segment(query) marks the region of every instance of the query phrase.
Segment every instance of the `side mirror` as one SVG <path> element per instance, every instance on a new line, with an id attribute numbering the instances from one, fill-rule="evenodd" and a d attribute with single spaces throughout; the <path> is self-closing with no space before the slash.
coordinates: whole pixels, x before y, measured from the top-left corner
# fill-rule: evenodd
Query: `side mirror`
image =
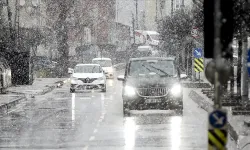
<path id="1" fill-rule="evenodd" d="M 180 78 L 183 79 L 187 79 L 188 76 L 185 74 L 180 74 Z"/>
<path id="2" fill-rule="evenodd" d="M 68 68 L 68 72 L 69 74 L 73 74 L 74 70 L 72 68 Z"/>
<path id="3" fill-rule="evenodd" d="M 126 80 L 125 79 L 124 75 L 119 75 L 117 78 L 117 80 L 122 81 Z"/>
<path id="4" fill-rule="evenodd" d="M 103 70 L 104 75 L 105 74 L 108 74 L 108 72 L 106 72 Z"/>

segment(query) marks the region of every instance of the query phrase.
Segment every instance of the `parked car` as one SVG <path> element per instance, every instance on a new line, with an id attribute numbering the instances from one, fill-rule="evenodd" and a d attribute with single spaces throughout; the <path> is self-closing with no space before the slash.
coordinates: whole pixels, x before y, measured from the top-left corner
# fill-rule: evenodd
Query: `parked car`
<path id="1" fill-rule="evenodd" d="M 1 91 L 2 91 L 7 88 L 11 86 L 12 85 L 11 74 L 11 69 L 6 59 L 2 57 L 0 57 L 0 87 Z"/>
<path id="2" fill-rule="evenodd" d="M 188 77 L 184 74 L 181 75 L 174 58 L 152 57 L 145 57 L 143 58 L 131 58 L 128 63 L 125 70 L 125 75 L 118 76 L 118 80 L 123 81 L 123 85 L 122 96 L 123 100 L 124 116 L 129 115 L 130 111 L 131 110 L 148 109 L 152 108 L 161 109 L 168 109 L 175 110 L 182 115 L 183 107 L 183 92 L 182 87 L 180 83 L 180 79 Z"/>
<path id="3" fill-rule="evenodd" d="M 71 81 L 70 92 L 73 93 L 77 90 L 81 90 L 96 89 L 101 89 L 102 92 L 106 92 L 106 77 L 104 72 L 102 68 L 99 64 L 77 64 L 74 69 L 69 68 L 68 73 L 72 74 Z"/>
<path id="4" fill-rule="evenodd" d="M 114 78 L 114 68 L 112 64 L 112 60 L 109 58 L 94 58 L 92 61 L 92 63 L 96 64 L 100 64 L 105 72 L 107 78 Z"/>

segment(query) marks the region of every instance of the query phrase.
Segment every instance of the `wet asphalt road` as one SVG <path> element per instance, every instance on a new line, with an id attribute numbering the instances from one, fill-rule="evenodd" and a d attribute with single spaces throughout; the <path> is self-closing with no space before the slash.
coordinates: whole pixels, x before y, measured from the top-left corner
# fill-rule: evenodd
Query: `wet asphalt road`
<path id="1" fill-rule="evenodd" d="M 183 116 L 178 116 L 175 112 L 169 111 L 150 110 L 146 111 L 133 111 L 131 117 L 123 118 L 122 110 L 121 87 L 121 83 L 115 80 L 108 80 L 107 92 L 103 93 L 98 91 L 83 92 L 73 94 L 69 93 L 69 85 L 67 84 L 60 88 L 55 90 L 48 94 L 31 98 L 25 103 L 19 105 L 8 114 L 0 118 L 0 149 L 59 149 L 92 150 L 184 150 L 207 150 L 207 113 L 196 105 L 192 100 L 188 98 L 188 89 L 184 89 L 184 111 Z"/>

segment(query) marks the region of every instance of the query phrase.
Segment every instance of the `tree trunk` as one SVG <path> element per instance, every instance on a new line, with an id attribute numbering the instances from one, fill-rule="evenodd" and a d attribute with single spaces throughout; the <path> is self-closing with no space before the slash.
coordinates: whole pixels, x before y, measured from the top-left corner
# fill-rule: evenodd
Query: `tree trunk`
<path id="1" fill-rule="evenodd" d="M 57 23 L 56 24 L 56 28 L 57 34 L 56 32 L 57 43 L 57 47 L 59 55 L 59 58 L 57 72 L 58 77 L 65 77 L 67 74 L 67 72 L 69 61 L 68 62 L 69 56 L 69 47 L 67 41 L 68 43 L 68 30 L 66 20 L 69 11 L 69 7 L 71 7 L 66 4 L 68 3 L 62 3 L 60 7 L 60 12 Z"/>

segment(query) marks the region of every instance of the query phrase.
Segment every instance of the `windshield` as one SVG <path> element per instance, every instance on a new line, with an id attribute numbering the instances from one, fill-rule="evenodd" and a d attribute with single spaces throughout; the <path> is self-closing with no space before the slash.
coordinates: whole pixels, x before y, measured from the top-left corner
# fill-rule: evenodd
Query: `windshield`
<path id="1" fill-rule="evenodd" d="M 172 76 L 176 75 L 175 66 L 174 68 L 174 63 L 173 61 L 163 60 L 141 60 L 137 61 L 131 61 L 128 74 L 130 76 L 136 77 L 140 76 L 153 74 L 157 74 L 161 76 Z"/>
<path id="2" fill-rule="evenodd" d="M 93 60 L 92 62 L 96 64 L 98 64 L 102 66 L 103 67 L 111 67 L 112 66 L 112 62 L 109 60 Z"/>
<path id="3" fill-rule="evenodd" d="M 159 38 L 159 35 L 157 35 L 151 34 L 150 36 L 153 40 L 157 40 L 158 42 Z"/>
<path id="4" fill-rule="evenodd" d="M 101 73 L 102 72 L 100 67 L 98 66 L 93 66 L 95 65 L 91 66 L 76 66 L 74 70 L 74 73 Z"/>

